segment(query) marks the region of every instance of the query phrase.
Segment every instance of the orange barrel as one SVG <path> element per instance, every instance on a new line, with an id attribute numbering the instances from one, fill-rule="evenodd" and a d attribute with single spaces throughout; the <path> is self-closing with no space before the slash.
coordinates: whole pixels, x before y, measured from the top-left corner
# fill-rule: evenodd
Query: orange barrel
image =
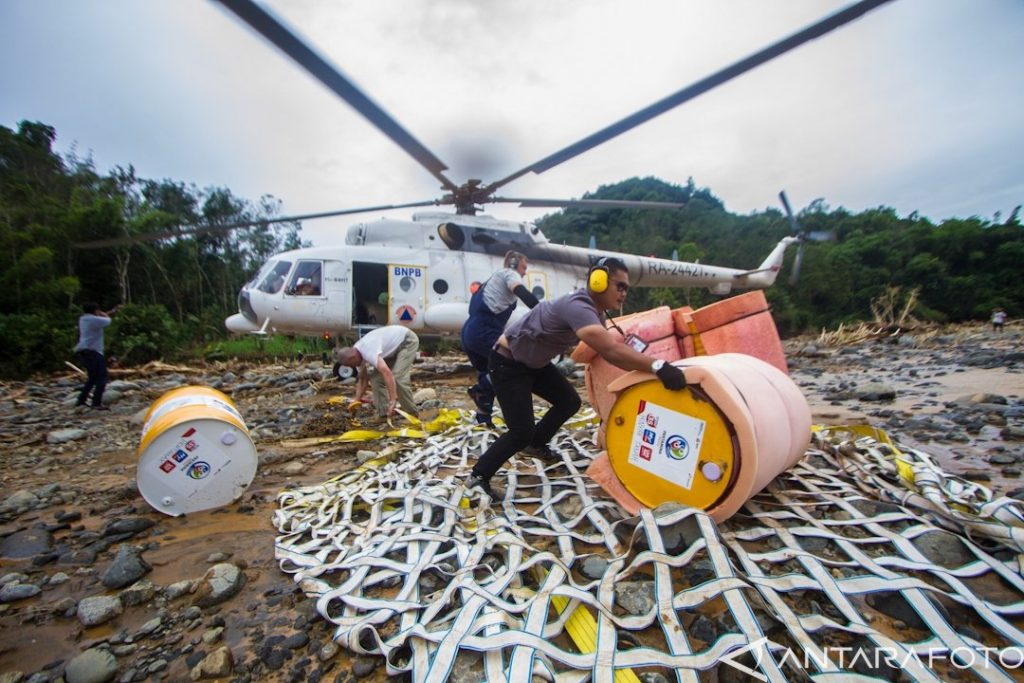
<path id="1" fill-rule="evenodd" d="M 153 403 L 145 417 L 138 453 L 137 481 L 139 490 L 147 502 L 158 511 L 174 516 L 220 507 L 238 499 L 254 478 L 257 466 L 256 450 L 243 419 L 232 401 L 224 394 L 210 387 L 186 386 L 167 392 Z"/>
<path id="2" fill-rule="evenodd" d="M 810 440 L 811 414 L 805 397 L 786 374 L 765 361 L 743 354 L 729 353 L 683 359 L 674 363 L 684 371 L 689 386 L 680 392 L 669 391 L 648 373 L 630 373 L 613 382 L 609 388 L 617 398 L 604 426 L 607 454 L 612 470 L 625 490 L 641 504 L 651 508 L 670 500 L 702 509 L 718 522 L 727 519 L 779 474 L 801 459 Z M 603 487 L 614 495 L 614 489 L 602 482 Z"/>

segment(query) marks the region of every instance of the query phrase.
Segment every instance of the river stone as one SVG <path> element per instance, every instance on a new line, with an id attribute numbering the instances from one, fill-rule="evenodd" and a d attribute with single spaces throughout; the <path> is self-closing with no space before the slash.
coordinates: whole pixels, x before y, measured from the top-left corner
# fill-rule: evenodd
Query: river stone
<path id="1" fill-rule="evenodd" d="M 106 649 L 92 648 L 77 656 L 69 662 L 65 669 L 64 677 L 67 683 L 106 683 L 114 679 L 117 671 L 117 662 L 113 655 Z"/>
<path id="2" fill-rule="evenodd" d="M 52 535 L 44 529 L 33 528 L 16 532 L 0 541 L 0 557 L 11 559 L 21 559 L 35 556 L 49 551 L 52 546 Z"/>
<path id="3" fill-rule="evenodd" d="M 4 501 L 2 508 L 10 510 L 14 510 L 31 507 L 39 501 L 38 496 L 33 492 L 26 490 L 19 490 L 7 497 Z"/>
<path id="4" fill-rule="evenodd" d="M 40 588 L 33 584 L 12 582 L 4 585 L 0 590 L 0 603 L 7 603 L 33 597 L 41 592 Z"/>
<path id="5" fill-rule="evenodd" d="M 654 583 L 650 581 L 625 581 L 615 584 L 615 597 L 616 603 L 631 615 L 642 615 L 647 614 L 656 607 Z"/>
<path id="6" fill-rule="evenodd" d="M 413 395 L 413 400 L 416 404 L 420 404 L 425 401 L 437 399 L 437 391 L 433 388 L 428 387 L 426 388 L 422 388 L 416 391 Z"/>
<path id="7" fill-rule="evenodd" d="M 864 401 L 880 402 L 891 401 L 896 398 L 896 390 L 887 384 L 879 382 L 870 382 L 857 388 L 855 394 L 858 399 Z"/>
<path id="8" fill-rule="evenodd" d="M 200 581 L 196 592 L 195 605 L 201 607 L 207 607 L 221 603 L 231 598 L 239 592 L 244 582 L 244 576 L 238 567 L 229 563 L 222 563 L 211 567 Z"/>
<path id="9" fill-rule="evenodd" d="M 78 619 L 84 626 L 89 627 L 104 623 L 119 616 L 123 611 L 123 606 L 117 596 L 98 595 L 85 598 L 79 602 L 77 610 Z"/>
<path id="10" fill-rule="evenodd" d="M 592 555 L 585 558 L 581 564 L 580 569 L 581 573 L 588 579 L 596 580 L 602 578 L 608 566 L 608 561 L 604 558 L 596 555 Z"/>
<path id="11" fill-rule="evenodd" d="M 213 678 L 219 678 L 227 676 L 232 670 L 234 664 L 232 652 L 228 647 L 221 647 L 206 657 L 190 671 L 190 677 L 193 681 L 202 679 Z"/>
<path id="12" fill-rule="evenodd" d="M 133 584 L 153 568 L 142 558 L 138 549 L 128 544 L 122 544 L 112 564 L 103 575 L 101 579 L 102 584 L 108 588 L 116 589 L 125 587 Z"/>
<path id="13" fill-rule="evenodd" d="M 79 428 L 68 428 L 51 431 L 46 435 L 46 442 L 50 444 L 59 444 L 84 438 L 88 434 L 87 430 Z"/>
<path id="14" fill-rule="evenodd" d="M 935 530 L 920 535 L 911 540 L 914 546 L 931 562 L 951 569 L 955 569 L 978 559 L 975 555 L 956 535 L 940 530 Z"/>
<path id="15" fill-rule="evenodd" d="M 156 589 L 153 583 L 148 580 L 140 580 L 122 591 L 119 596 L 124 606 L 129 607 L 141 605 L 150 601 L 155 595 Z"/>
<path id="16" fill-rule="evenodd" d="M 102 536 L 111 536 L 123 534 L 136 534 L 153 526 L 155 522 L 149 518 L 141 517 L 130 517 L 116 520 L 104 526 L 101 532 Z"/>

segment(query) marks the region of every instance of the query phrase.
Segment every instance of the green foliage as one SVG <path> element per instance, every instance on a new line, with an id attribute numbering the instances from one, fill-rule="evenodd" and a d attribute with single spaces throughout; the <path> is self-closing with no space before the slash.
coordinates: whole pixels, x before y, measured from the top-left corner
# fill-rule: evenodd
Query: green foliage
<path id="1" fill-rule="evenodd" d="M 321 337 L 308 337 L 302 336 L 294 337 L 281 335 L 266 337 L 254 335 L 248 335 L 243 337 L 232 337 L 192 347 L 187 351 L 187 355 L 212 360 L 238 359 L 259 361 L 304 358 L 314 359 L 321 358 L 324 353 L 329 354 L 334 345 L 330 342 L 326 341 Z"/>
<path id="2" fill-rule="evenodd" d="M 73 348 L 78 339 L 77 316 L 65 311 L 58 310 L 16 314 L 0 314 L 0 347 L 5 350 L 0 356 L 0 376 L 21 379 L 38 372 L 50 372 L 65 368 L 64 361 L 74 361 Z"/>
<path id="3" fill-rule="evenodd" d="M 818 199 L 798 214 L 803 230 L 835 233 L 836 242 L 806 242 L 801 277 L 795 287 L 786 284 L 796 249 L 790 248 L 780 280 L 767 293 L 780 333 L 787 335 L 872 319 L 871 302 L 893 286 L 919 293 L 915 316 L 923 320 L 960 322 L 987 318 L 993 307 L 1002 306 L 1012 318 L 1024 315 L 1024 281 L 1018 274 L 1024 259 L 1024 235 L 1015 212 L 1007 222 L 998 226 L 978 218 L 947 220 L 936 226 L 913 213 L 901 219 L 892 208 L 881 207 L 854 214 Z M 673 186 L 653 178 L 634 178 L 585 196 L 602 199 L 651 199 L 689 202 L 677 211 L 614 210 L 604 212 L 570 209 L 546 217 L 537 223 L 553 242 L 585 246 L 592 234 L 601 248 L 671 258 L 674 249 L 678 259 L 753 269 L 790 229 L 782 212 L 772 209 L 746 216 L 731 215 L 708 189 L 698 189 L 690 179 L 686 187 Z M 716 300 L 704 290 L 637 289 L 627 300 L 627 313 L 662 304 L 686 304 L 696 308 Z"/>
<path id="4" fill-rule="evenodd" d="M 138 365 L 170 355 L 177 349 L 180 335 L 178 325 L 163 305 L 138 305 L 128 304 L 119 309 L 107 329 L 105 339 L 108 356 L 116 356 L 123 365 Z"/>

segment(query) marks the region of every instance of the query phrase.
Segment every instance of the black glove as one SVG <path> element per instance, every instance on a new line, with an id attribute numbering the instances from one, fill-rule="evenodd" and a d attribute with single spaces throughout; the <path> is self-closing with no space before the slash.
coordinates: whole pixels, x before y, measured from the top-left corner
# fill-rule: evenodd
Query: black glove
<path id="1" fill-rule="evenodd" d="M 662 367 L 657 370 L 656 375 L 662 383 L 665 388 L 673 391 L 677 391 L 681 390 L 687 386 L 686 380 L 683 371 L 671 364 L 666 362 Z"/>

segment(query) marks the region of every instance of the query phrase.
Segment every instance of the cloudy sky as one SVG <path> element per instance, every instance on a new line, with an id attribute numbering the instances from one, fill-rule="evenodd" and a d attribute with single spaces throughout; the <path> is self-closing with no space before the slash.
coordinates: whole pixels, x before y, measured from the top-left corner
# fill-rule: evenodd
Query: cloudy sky
<path id="1" fill-rule="evenodd" d="M 651 175 L 681 185 L 690 177 L 722 198 L 730 212 L 745 213 L 774 206 L 783 187 L 797 209 L 817 198 L 856 211 L 885 204 L 903 215 L 915 211 L 936 221 L 953 216 L 1005 216 L 1024 199 L 1024 40 L 1024 3 L 1019 0 L 897 0 L 541 175 L 527 175 L 502 189 L 508 197 L 572 198 L 630 177 Z M 0 125 L 14 128 L 24 118 L 55 126 L 58 150 L 92 156 L 100 173 L 132 163 L 141 177 L 225 187 L 248 199 L 274 194 L 289 214 L 425 200 L 441 195 L 437 181 L 405 152 L 217 3 L 206 0 L 0 0 Z M 264 3 L 449 166 L 449 179 L 500 179 L 852 3 L 811 0 L 274 0 Z M 307 222 L 302 235 L 320 245 L 340 240 L 344 226 L 375 214 Z M 487 213 L 515 219 L 535 218 L 546 212 L 496 204 Z"/>

